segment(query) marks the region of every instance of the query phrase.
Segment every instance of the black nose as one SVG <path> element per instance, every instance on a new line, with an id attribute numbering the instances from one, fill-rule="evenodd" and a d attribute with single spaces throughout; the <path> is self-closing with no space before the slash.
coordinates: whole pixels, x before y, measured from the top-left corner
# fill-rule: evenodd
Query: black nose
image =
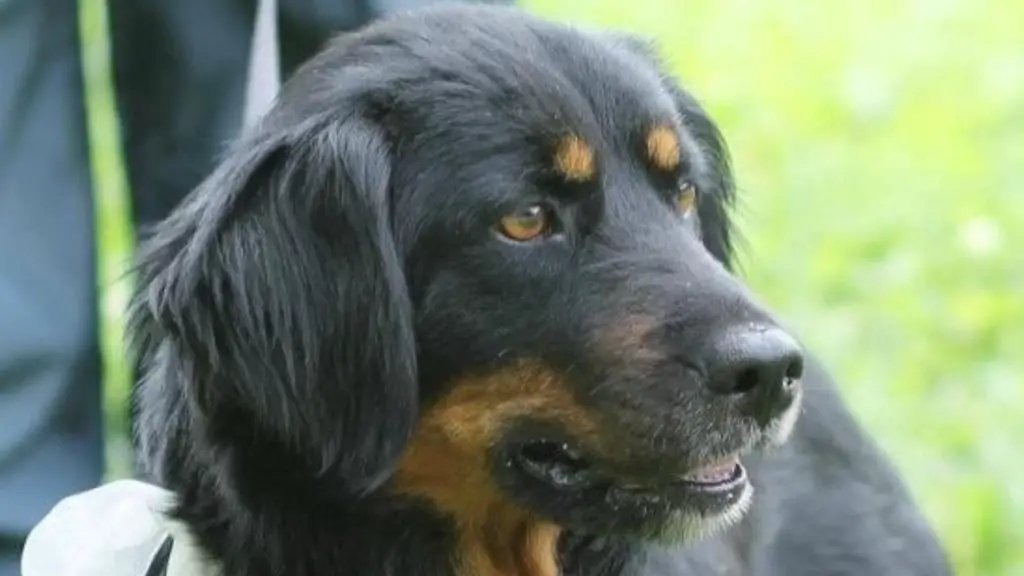
<path id="1" fill-rule="evenodd" d="M 724 331 L 712 344 L 704 361 L 707 369 L 707 386 L 717 394 L 743 396 L 745 406 L 759 419 L 771 419 L 788 407 L 793 397 L 792 384 L 803 375 L 803 358 L 801 348 L 792 337 L 778 328 L 753 326 Z"/>

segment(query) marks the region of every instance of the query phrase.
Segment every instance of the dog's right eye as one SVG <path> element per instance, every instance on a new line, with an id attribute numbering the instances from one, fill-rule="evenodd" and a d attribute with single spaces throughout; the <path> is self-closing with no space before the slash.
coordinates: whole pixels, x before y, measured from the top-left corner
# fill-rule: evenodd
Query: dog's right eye
<path id="1" fill-rule="evenodd" d="M 520 209 L 501 218 L 498 227 L 499 232 L 507 238 L 517 242 L 525 242 L 533 240 L 551 233 L 553 225 L 553 216 L 549 208 L 539 204 L 534 204 Z"/>
<path id="2" fill-rule="evenodd" d="M 695 187 L 691 184 L 684 182 L 674 196 L 673 201 L 674 207 L 677 213 L 682 216 L 687 216 L 694 210 L 697 199 L 697 193 Z"/>

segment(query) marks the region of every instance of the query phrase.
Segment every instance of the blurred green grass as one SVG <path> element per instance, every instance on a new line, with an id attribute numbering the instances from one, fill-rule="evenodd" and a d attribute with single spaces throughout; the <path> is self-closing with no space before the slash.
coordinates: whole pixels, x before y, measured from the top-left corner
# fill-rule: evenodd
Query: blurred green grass
<path id="1" fill-rule="evenodd" d="M 588 0 L 527 0 L 526 6 L 557 18 L 621 27 L 655 36 L 681 79 L 713 111 L 731 145 L 744 199 L 739 221 L 746 238 L 742 269 L 752 285 L 835 371 L 857 416 L 891 454 L 953 554 L 959 575 L 1024 576 L 1024 490 L 1018 480 L 1024 473 L 1020 439 L 1024 437 L 1024 259 L 1019 248 L 1024 241 L 1024 4 L 1016 0 L 836 0 L 816 3 L 797 0 Z M 116 120 L 112 104 L 101 0 L 84 1 L 83 33 L 98 204 L 111 475 L 126 474 L 125 406 L 128 372 L 121 356 L 121 313 L 128 285 L 122 274 L 131 246 Z"/>

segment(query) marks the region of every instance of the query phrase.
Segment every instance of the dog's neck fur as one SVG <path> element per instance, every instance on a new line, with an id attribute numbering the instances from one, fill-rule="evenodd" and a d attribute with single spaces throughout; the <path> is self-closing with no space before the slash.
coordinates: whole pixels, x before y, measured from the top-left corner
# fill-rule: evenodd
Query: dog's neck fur
<path id="1" fill-rule="evenodd" d="M 285 487 L 255 484 L 246 489 L 260 492 L 246 492 L 234 503 L 218 491 L 212 478 L 195 469 L 192 474 L 196 485 L 179 492 L 180 502 L 173 514 L 191 528 L 200 547 L 214 558 L 226 576 L 336 576 L 340 566 L 348 576 L 550 576 L 519 568 L 497 568 L 485 574 L 467 570 L 462 562 L 457 540 L 449 522 L 416 505 L 372 497 L 349 505 L 313 501 L 294 491 L 296 486 Z M 634 551 L 623 543 L 610 543 L 569 533 L 563 536 L 559 547 L 557 576 L 611 576 L 620 574 Z M 521 567 L 529 562 L 515 562 Z"/>
<path id="2" fill-rule="evenodd" d="M 499 567 L 491 574 L 468 574 L 454 523 L 408 497 L 372 495 L 359 499 L 332 498 L 330 486 L 282 469 L 267 469 L 265 461 L 288 461 L 281 453 L 268 460 L 267 443 L 262 440 L 249 449 L 240 441 L 225 443 L 215 441 L 224 431 L 203 429 L 190 412 L 171 375 L 157 372 L 140 390 L 139 402 L 142 408 L 141 449 L 147 470 L 158 482 L 175 493 L 179 504 L 169 513 L 188 526 L 201 550 L 219 565 L 223 576 L 336 576 L 341 566 L 347 576 L 550 576 Z M 564 532 L 558 542 L 558 576 L 618 576 L 638 550 L 631 545 Z M 225 415 L 224 421 L 233 421 L 238 430 L 246 427 L 232 415 Z M 515 542 L 507 542 L 507 549 L 516 550 Z"/>

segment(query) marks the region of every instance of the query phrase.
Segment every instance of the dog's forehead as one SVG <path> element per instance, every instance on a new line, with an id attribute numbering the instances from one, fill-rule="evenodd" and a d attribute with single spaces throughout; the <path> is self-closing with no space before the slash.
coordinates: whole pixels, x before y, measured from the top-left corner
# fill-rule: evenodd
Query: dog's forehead
<path id="1" fill-rule="evenodd" d="M 519 119 L 527 120 L 525 128 L 534 132 L 557 135 L 561 144 L 567 136 L 578 144 L 587 144 L 591 147 L 628 148 L 638 136 L 645 137 L 650 130 L 669 128 L 675 134 L 684 133 L 681 113 L 666 90 L 653 61 L 600 33 L 560 26 L 552 26 L 536 33 L 537 41 L 532 50 L 512 51 L 497 54 L 501 67 L 515 79 L 512 88 L 514 106 L 519 106 Z"/>
<path id="2" fill-rule="evenodd" d="M 398 57 L 391 56 L 384 65 L 420 71 L 415 81 L 394 81 L 405 116 L 417 119 L 404 125 L 416 127 L 408 137 L 430 142 L 432 155 L 446 146 L 457 146 L 461 152 L 492 156 L 510 150 L 544 152 L 544 161 L 572 180 L 584 180 L 596 176 L 601 158 L 631 156 L 666 170 L 674 170 L 683 158 L 698 158 L 701 146 L 686 130 L 686 119 L 670 94 L 655 61 L 619 36 L 537 20 L 513 11 L 505 23 L 470 11 L 449 13 L 428 25 L 416 20 L 414 33 L 402 28 L 389 31 L 388 41 L 401 46 Z"/>

